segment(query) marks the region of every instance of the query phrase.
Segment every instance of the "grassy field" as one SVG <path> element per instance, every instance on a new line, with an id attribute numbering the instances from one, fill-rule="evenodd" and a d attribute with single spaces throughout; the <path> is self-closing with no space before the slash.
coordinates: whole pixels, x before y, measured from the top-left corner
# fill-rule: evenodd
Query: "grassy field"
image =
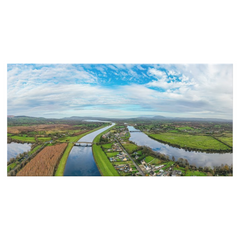
<path id="1" fill-rule="evenodd" d="M 94 144 L 92 148 L 93 150 L 93 152 L 94 158 L 98 167 L 100 171 L 101 175 L 106 176 L 119 176 L 118 172 L 117 171 L 113 166 L 109 160 L 106 155 L 102 150 L 100 146 Z"/>
<path id="2" fill-rule="evenodd" d="M 175 163 L 173 161 L 169 161 L 165 163 L 162 164 L 166 166 L 161 169 L 165 170 L 170 167 L 171 167 L 172 163 L 173 164 Z"/>
<path id="3" fill-rule="evenodd" d="M 207 174 L 203 172 L 197 171 L 193 171 L 187 170 L 187 173 L 186 171 L 185 176 L 207 176 Z"/>
<path id="4" fill-rule="evenodd" d="M 147 156 L 145 159 L 145 162 L 148 163 L 154 159 L 155 158 L 151 156 Z"/>
<path id="5" fill-rule="evenodd" d="M 140 148 L 136 145 L 131 143 L 126 143 L 128 144 L 123 144 L 123 146 L 127 151 L 128 153 L 132 153 L 138 149 Z"/>
<path id="6" fill-rule="evenodd" d="M 193 130 L 194 128 L 187 126 L 183 127 L 179 127 L 176 129 L 183 130 Z"/>
<path id="7" fill-rule="evenodd" d="M 153 160 L 152 160 L 150 164 L 153 165 L 158 165 L 162 163 L 162 161 L 160 159 L 156 158 Z"/>
<path id="8" fill-rule="evenodd" d="M 233 138 L 231 137 L 217 137 L 217 139 L 218 139 L 224 143 L 225 143 L 230 146 L 232 147 L 233 145 Z"/>
<path id="9" fill-rule="evenodd" d="M 10 137 L 13 139 L 14 139 L 26 142 L 35 142 L 35 138 L 33 137 L 27 137 L 26 135 L 24 136 L 17 136 L 15 135 Z"/>
<path id="10" fill-rule="evenodd" d="M 110 158 L 110 157 L 114 157 L 120 152 L 110 152 L 105 154 Z"/>
<path id="11" fill-rule="evenodd" d="M 14 168 L 17 164 L 16 162 L 12 163 L 7 166 L 7 172 L 8 172 Z"/>
<path id="12" fill-rule="evenodd" d="M 41 145 L 36 146 L 33 150 L 32 149 L 29 153 L 29 155 L 33 154 L 35 152 L 41 147 L 43 146 Z"/>
<path id="13" fill-rule="evenodd" d="M 39 137 L 38 140 L 41 141 L 46 142 L 51 140 L 51 137 Z"/>
<path id="14" fill-rule="evenodd" d="M 103 148 L 108 149 L 112 148 L 112 143 L 108 143 L 110 144 L 106 144 L 102 145 Z"/>
<path id="15" fill-rule="evenodd" d="M 161 134 L 150 134 L 149 136 L 157 140 L 163 141 L 170 144 L 175 144 L 181 147 L 186 147 L 199 149 L 204 150 L 230 150 L 230 148 L 210 136 L 190 135 L 185 134 L 167 133 L 163 133 Z"/>

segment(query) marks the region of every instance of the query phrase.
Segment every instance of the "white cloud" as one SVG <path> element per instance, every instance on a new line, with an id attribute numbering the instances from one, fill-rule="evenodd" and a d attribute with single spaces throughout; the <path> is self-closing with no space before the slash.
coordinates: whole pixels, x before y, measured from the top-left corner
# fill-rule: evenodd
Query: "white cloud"
<path id="1" fill-rule="evenodd" d="M 91 85 L 92 82 L 97 83 L 98 79 L 94 74 L 81 68 L 76 69 L 70 65 L 62 65 L 60 66 L 54 66 L 38 69 L 34 69 L 30 67 L 18 66 L 8 71 L 8 112 L 13 115 L 48 116 L 52 117 L 90 114 L 96 116 L 100 114 L 104 116 L 118 117 L 123 116 L 133 116 L 144 112 L 160 114 L 168 116 L 184 116 L 193 117 L 196 115 L 203 117 L 211 117 L 232 118 L 232 65 L 184 65 L 166 66 L 167 72 L 170 72 L 173 67 L 175 72 L 181 73 L 178 77 L 174 78 L 168 76 L 165 72 L 155 68 L 148 68 L 148 75 L 155 78 L 147 84 L 142 85 L 138 84 L 131 84 L 114 88 L 104 87 L 99 84 Z M 161 92 L 156 89 L 151 89 L 151 87 L 166 89 Z M 133 71 L 131 68 L 127 71 Z"/>

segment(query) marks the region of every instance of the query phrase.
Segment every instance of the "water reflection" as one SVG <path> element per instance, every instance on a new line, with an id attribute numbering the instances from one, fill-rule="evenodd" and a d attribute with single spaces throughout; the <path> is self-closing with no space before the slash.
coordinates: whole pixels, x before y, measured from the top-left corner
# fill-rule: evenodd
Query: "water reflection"
<path id="1" fill-rule="evenodd" d="M 155 140 L 150 138 L 145 134 L 141 132 L 130 132 L 131 136 L 129 140 L 134 142 L 138 145 L 143 146 L 147 146 L 151 148 L 155 151 L 163 153 L 167 155 L 171 158 L 174 156 L 176 160 L 181 157 L 182 158 L 186 158 L 190 164 L 195 164 L 197 167 L 202 166 L 202 167 L 206 166 L 211 167 L 215 166 L 219 166 L 222 164 L 226 164 L 231 165 L 233 161 L 233 157 L 232 153 L 222 153 L 224 154 L 216 153 L 207 153 L 192 151 L 186 151 L 186 150 L 173 147 L 166 144 L 161 143 Z M 132 131 L 136 130 L 133 126 L 128 126 L 128 130 Z"/>
<path id="2" fill-rule="evenodd" d="M 30 150 L 31 148 L 31 144 L 29 143 L 18 143 L 12 142 L 7 144 L 7 161 L 11 160 L 10 159 L 10 158 L 14 158 L 19 154 Z"/>
<path id="3" fill-rule="evenodd" d="M 95 163 L 92 153 L 92 148 L 90 147 L 82 147 L 74 146 L 71 151 L 71 153 L 70 153 L 65 167 L 64 176 L 99 176 L 101 175 Z"/>
<path id="4" fill-rule="evenodd" d="M 74 146 L 71 151 L 68 157 L 67 162 L 65 167 L 64 176 L 101 176 L 101 175 L 96 165 L 92 152 L 92 147 L 84 147 Z M 87 135 L 81 138 L 78 142 L 92 142 L 97 135 L 111 127 L 115 125 L 115 123 L 112 123 L 111 125 L 98 130 Z"/>

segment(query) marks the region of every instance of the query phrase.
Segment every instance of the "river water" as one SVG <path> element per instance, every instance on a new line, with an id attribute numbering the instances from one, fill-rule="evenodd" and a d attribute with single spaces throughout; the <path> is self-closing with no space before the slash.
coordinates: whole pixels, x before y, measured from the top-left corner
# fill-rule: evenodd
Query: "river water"
<path id="1" fill-rule="evenodd" d="M 92 147 L 84 147 L 74 146 L 71 151 L 68 157 L 67 162 L 65 167 L 64 176 L 101 176 L 94 159 L 92 152 Z M 103 128 L 89 134 L 81 138 L 78 142 L 92 142 L 96 136 L 106 130 L 115 125 L 115 123 L 112 123 L 112 125 Z"/>
<path id="2" fill-rule="evenodd" d="M 202 166 L 202 167 L 206 166 L 210 167 L 219 166 L 222 164 L 226 164 L 231 165 L 233 162 L 233 154 L 231 153 L 208 153 L 192 151 L 188 151 L 170 146 L 168 144 L 164 144 L 148 137 L 146 134 L 140 131 L 141 132 L 130 132 L 131 136 L 129 140 L 135 143 L 140 146 L 146 146 L 150 147 L 154 151 L 160 152 L 169 156 L 171 160 L 172 156 L 174 156 L 176 161 L 179 158 L 185 158 L 188 160 L 189 164 L 195 164 L 197 167 Z M 138 131 L 138 130 L 131 126 L 127 126 L 130 131 Z"/>
<path id="3" fill-rule="evenodd" d="M 7 161 L 11 160 L 10 159 L 10 158 L 14 158 L 19 154 L 30 150 L 31 148 L 31 144 L 27 143 L 18 143 L 12 142 L 7 144 Z"/>

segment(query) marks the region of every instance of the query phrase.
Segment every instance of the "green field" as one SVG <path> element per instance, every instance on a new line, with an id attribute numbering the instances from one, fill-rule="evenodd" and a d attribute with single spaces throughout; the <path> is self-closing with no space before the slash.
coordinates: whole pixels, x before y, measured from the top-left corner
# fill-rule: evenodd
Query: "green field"
<path id="1" fill-rule="evenodd" d="M 187 170 L 187 173 L 186 171 L 185 176 L 207 176 L 207 174 L 203 172 L 197 171 L 193 171 Z"/>
<path id="2" fill-rule="evenodd" d="M 138 149 L 140 148 L 136 145 L 131 143 L 126 143 L 128 144 L 123 144 L 123 146 L 127 151 L 127 152 L 131 154 L 132 153 Z"/>
<path id="3" fill-rule="evenodd" d="M 183 127 L 179 127 L 176 129 L 183 130 L 194 130 L 194 128 L 187 126 Z"/>
<path id="4" fill-rule="evenodd" d="M 7 172 L 8 172 L 14 168 L 17 164 L 16 162 L 12 163 L 7 166 Z"/>
<path id="5" fill-rule="evenodd" d="M 27 137 L 26 135 L 22 136 L 17 136 L 15 135 L 10 137 L 13 139 L 18 140 L 26 142 L 35 142 L 35 138 L 33 137 Z"/>
<path id="6" fill-rule="evenodd" d="M 224 143 L 232 147 L 233 145 L 233 138 L 231 137 L 217 137 L 217 139 L 218 139 Z"/>
<path id="7" fill-rule="evenodd" d="M 43 141 L 46 142 L 51 140 L 51 137 L 39 137 L 38 139 L 39 141 Z"/>
<path id="8" fill-rule="evenodd" d="M 153 160 L 152 160 L 150 164 L 153 165 L 158 165 L 162 163 L 162 161 L 160 159 L 156 158 Z"/>
<path id="9" fill-rule="evenodd" d="M 174 133 L 178 133 L 180 131 L 176 130 L 170 130 L 167 132 Z"/>
<path id="10" fill-rule="evenodd" d="M 105 154 L 110 158 L 110 157 L 114 157 L 120 153 L 118 152 L 109 152 Z"/>
<path id="11" fill-rule="evenodd" d="M 33 150 L 32 149 L 29 153 L 29 155 L 33 154 L 35 152 L 41 147 L 43 146 L 41 145 L 36 146 Z"/>
<path id="12" fill-rule="evenodd" d="M 170 144 L 174 144 L 183 147 L 193 148 L 201 150 L 230 150 L 230 148 L 210 136 L 190 135 L 184 134 L 166 133 L 163 133 L 159 134 L 150 134 L 149 136 L 157 140 L 159 140 Z"/>
<path id="13" fill-rule="evenodd" d="M 55 174 L 55 176 L 63 176 L 65 167 L 67 160 L 69 154 L 74 144 L 73 143 L 69 143 L 63 154 L 63 155 L 59 163 L 57 170 Z"/>
<path id="14" fill-rule="evenodd" d="M 155 158 L 151 156 L 147 156 L 145 159 L 145 162 L 148 163 L 154 159 Z"/>
<path id="15" fill-rule="evenodd" d="M 92 148 L 93 150 L 94 159 L 95 159 L 97 165 L 102 176 L 119 176 L 118 172 L 117 171 L 113 166 L 109 160 L 106 155 L 102 150 L 100 146 L 94 144 Z"/>
<path id="16" fill-rule="evenodd" d="M 108 143 L 110 144 L 106 144 L 102 145 L 103 148 L 108 149 L 112 148 L 112 143 Z"/>
<path id="17" fill-rule="evenodd" d="M 170 167 L 171 167 L 172 163 L 173 164 L 175 163 L 173 161 L 169 161 L 165 163 L 162 164 L 166 166 L 161 169 L 165 170 Z"/>

